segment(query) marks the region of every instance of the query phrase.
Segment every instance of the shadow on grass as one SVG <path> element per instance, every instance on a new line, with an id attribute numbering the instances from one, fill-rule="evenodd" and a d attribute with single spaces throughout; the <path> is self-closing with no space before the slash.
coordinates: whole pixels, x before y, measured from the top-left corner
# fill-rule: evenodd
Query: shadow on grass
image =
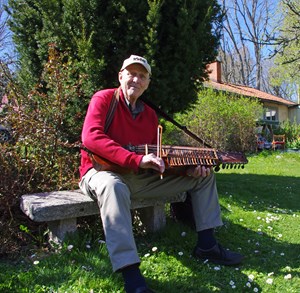
<path id="1" fill-rule="evenodd" d="M 107 292 L 122 292 L 118 290 L 123 286 L 121 278 L 116 274 L 112 270 L 105 244 L 100 244 L 96 241 L 90 244 L 92 248 L 87 248 L 87 237 L 81 233 L 77 233 L 68 239 L 69 243 L 65 246 L 73 245 L 73 249 L 66 249 L 66 247 L 58 251 L 48 252 L 44 253 L 40 250 L 20 263 L 18 262 L 13 263 L 9 262 L 0 264 L 0 292 L 4 292 L 49 293 L 71 292 L 74 293 Z"/>
<path id="2" fill-rule="evenodd" d="M 289 266 L 293 278 L 299 278 L 300 256 L 299 257 L 300 245 L 278 240 L 265 234 L 261 234 L 227 220 L 224 226 L 216 230 L 216 237 L 223 246 L 241 253 L 245 256 L 244 262 L 239 267 L 230 267 L 220 266 L 195 260 L 190 255 L 196 241 L 196 232 L 189 227 L 180 223 L 176 223 L 168 217 L 167 227 L 160 232 L 152 234 L 140 235 L 136 237 L 139 252 L 142 258 L 141 268 L 145 275 L 149 286 L 158 293 L 173 293 L 226 292 L 232 292 L 235 285 L 235 292 L 252 292 L 255 287 L 260 292 L 264 291 L 255 279 L 260 278 L 266 281 L 269 273 L 273 273 L 274 277 L 282 279 L 287 274 L 286 267 Z M 112 272 L 110 261 L 104 244 L 99 244 L 97 239 L 90 243 L 91 249 L 85 247 L 90 238 L 79 233 L 74 237 L 70 238 L 69 244 L 75 244 L 71 251 L 65 249 L 60 253 L 42 256 L 37 255 L 22 266 L 11 266 L 4 274 L 0 273 L 0 284 L 3 283 L 4 292 L 70 292 L 74 293 L 95 292 L 122 292 L 123 285 L 121 276 Z M 249 271 L 254 274 L 254 280 L 251 284 L 251 288 L 247 287 Z M 287 287 L 293 285 L 286 285 L 286 292 L 296 292 L 294 287 Z M 38 259 L 40 264 L 33 266 L 29 264 Z M 153 247 L 159 248 L 156 252 L 151 251 Z M 181 236 L 182 231 L 186 231 L 186 236 Z M 3 278 L 10 275 L 10 281 Z"/>
<path id="3" fill-rule="evenodd" d="M 264 175 L 242 174 L 217 174 L 217 184 L 220 197 L 233 196 L 235 204 L 242 206 L 249 206 L 250 203 L 255 203 L 256 207 L 254 208 L 265 211 L 270 207 L 276 206 L 282 210 L 300 211 L 300 178 L 298 177 Z"/>
<path id="4" fill-rule="evenodd" d="M 273 233 L 259 232 L 260 223 L 264 223 L 266 231 L 267 224 L 263 222 L 257 222 L 257 226 L 251 229 L 254 226 L 253 222 L 247 226 L 247 222 L 239 225 L 236 219 L 231 219 L 227 204 L 238 207 L 241 211 L 249 214 L 253 212 L 283 216 L 281 221 L 284 222 L 285 216 L 291 216 L 300 210 L 300 181 L 298 177 L 244 174 L 223 174 L 219 173 L 217 179 L 225 225 L 217 230 L 216 236 L 221 244 L 225 247 L 241 253 L 245 256 L 244 262 L 238 267 L 225 267 L 194 260 L 190 255 L 196 240 L 196 234 L 188 227 L 178 223 L 169 222 L 169 227 L 159 236 L 154 236 L 153 242 L 161 243 L 160 251 L 168 256 L 181 262 L 183 268 L 179 269 L 176 265 L 172 267 L 168 258 L 165 262 L 165 272 L 168 277 L 159 281 L 150 279 L 150 283 L 157 292 L 232 292 L 233 288 L 240 292 L 253 292 L 255 287 L 260 292 L 267 290 L 274 292 L 296 292 L 300 287 L 299 279 L 300 255 L 300 246 L 298 238 L 290 241 L 285 236 L 285 240 L 280 239 Z M 298 226 L 291 228 L 288 223 L 283 223 L 280 229 L 285 234 L 284 225 L 288 227 L 290 233 L 298 234 Z M 186 231 L 193 236 L 184 239 L 180 236 L 182 231 Z M 164 246 L 161 242 L 161 238 L 168 239 L 174 239 L 172 243 L 166 242 Z M 293 282 L 283 279 L 288 274 L 292 274 Z M 253 271 L 254 281 L 249 284 L 249 276 Z M 274 279 L 274 285 L 267 284 L 267 279 Z M 156 265 L 154 263 L 151 268 L 155 270 Z M 151 274 L 158 278 L 153 270 Z M 178 271 L 173 275 L 172 270 Z M 251 217 L 256 218 L 255 213 Z"/>
<path id="5" fill-rule="evenodd" d="M 294 278 L 300 278 L 299 272 L 300 260 L 300 245 L 277 240 L 265 234 L 260 234 L 236 224 L 227 223 L 221 228 L 217 230 L 216 236 L 221 244 L 225 247 L 243 254 L 245 258 L 242 264 L 238 266 L 230 267 L 221 266 L 196 260 L 191 257 L 191 252 L 194 246 L 196 239 L 195 232 L 188 227 L 177 223 L 169 223 L 170 230 L 167 228 L 159 237 L 159 239 L 152 239 L 153 243 L 160 243 L 159 251 L 163 254 L 166 254 L 165 271 L 160 269 L 159 273 L 164 274 L 168 277 L 158 281 L 150 278 L 148 283 L 158 292 L 190 292 L 231 292 L 235 289 L 239 292 L 253 292 L 254 288 L 257 288 L 259 293 L 265 290 L 258 284 L 262 282 L 266 283 L 266 279 L 275 277 L 284 281 L 284 276 L 290 273 Z M 154 262 L 151 266 L 149 275 L 153 274 L 157 280 L 159 274 L 154 271 L 158 264 Z M 286 292 L 297 292 L 291 283 L 285 285 Z M 161 244 L 161 238 L 173 239 L 172 243 Z M 249 277 L 250 273 L 245 272 L 253 272 L 254 278 L 249 289 Z M 172 266 L 172 257 L 182 264 L 180 266 Z M 180 237 L 181 231 L 186 231 L 189 236 L 186 238 Z M 174 242 L 174 231 L 177 231 L 177 241 Z M 260 278 L 260 282 L 256 282 L 256 278 Z M 171 236 L 168 230 L 173 231 Z M 182 256 L 178 255 L 182 252 Z"/>

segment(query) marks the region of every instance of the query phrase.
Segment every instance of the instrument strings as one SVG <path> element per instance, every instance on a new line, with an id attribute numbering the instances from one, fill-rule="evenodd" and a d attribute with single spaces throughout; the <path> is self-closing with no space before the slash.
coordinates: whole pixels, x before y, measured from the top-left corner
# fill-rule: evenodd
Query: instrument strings
<path id="1" fill-rule="evenodd" d="M 165 146 L 161 144 L 161 135 L 158 131 L 158 140 L 157 145 L 147 145 L 149 144 L 134 146 L 134 151 L 138 153 L 147 154 L 150 152 L 158 154 L 157 156 L 164 159 L 168 166 L 173 166 L 198 165 L 205 165 L 212 166 L 218 164 L 219 159 L 215 150 L 207 148 L 182 147 L 178 146 Z"/>

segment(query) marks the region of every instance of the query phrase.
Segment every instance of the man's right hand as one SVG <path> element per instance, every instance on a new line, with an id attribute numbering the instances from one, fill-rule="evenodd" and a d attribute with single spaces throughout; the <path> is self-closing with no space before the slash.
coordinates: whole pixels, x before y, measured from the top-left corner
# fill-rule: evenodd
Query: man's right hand
<path id="1" fill-rule="evenodd" d="M 152 153 L 150 154 L 144 155 L 140 163 L 139 167 L 145 169 L 149 169 L 149 168 L 153 169 L 157 171 L 161 174 L 165 171 L 165 165 L 163 160 Z"/>

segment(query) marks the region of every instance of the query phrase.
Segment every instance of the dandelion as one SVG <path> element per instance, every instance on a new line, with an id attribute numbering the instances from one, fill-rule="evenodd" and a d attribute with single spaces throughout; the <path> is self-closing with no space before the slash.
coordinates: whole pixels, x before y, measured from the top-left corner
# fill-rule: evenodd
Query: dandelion
<path id="1" fill-rule="evenodd" d="M 246 285 L 248 288 L 251 288 L 251 283 L 249 282 L 247 282 Z"/>
<path id="2" fill-rule="evenodd" d="M 288 274 L 283 277 L 285 278 L 283 279 L 288 280 L 292 278 L 292 275 L 290 274 Z"/>
<path id="3" fill-rule="evenodd" d="M 178 255 L 181 256 L 183 255 L 183 252 L 178 252 Z"/>
<path id="4" fill-rule="evenodd" d="M 248 277 L 248 281 L 251 282 L 253 282 L 254 278 L 254 275 L 250 274 Z"/>
<path id="5" fill-rule="evenodd" d="M 70 252 L 72 250 L 74 246 L 72 245 L 68 245 L 67 248 Z"/>
<path id="6" fill-rule="evenodd" d="M 153 247 L 152 250 L 153 252 L 157 251 L 158 248 L 157 247 Z"/>
<path id="7" fill-rule="evenodd" d="M 266 281 L 266 283 L 272 285 L 273 283 L 273 279 L 272 278 L 268 278 Z"/>
<path id="8" fill-rule="evenodd" d="M 253 290 L 254 292 L 258 292 L 259 291 L 257 287 L 256 286 Z"/>
<path id="9" fill-rule="evenodd" d="M 90 266 L 84 266 L 84 264 L 81 268 L 86 271 L 92 271 L 92 267 Z"/>

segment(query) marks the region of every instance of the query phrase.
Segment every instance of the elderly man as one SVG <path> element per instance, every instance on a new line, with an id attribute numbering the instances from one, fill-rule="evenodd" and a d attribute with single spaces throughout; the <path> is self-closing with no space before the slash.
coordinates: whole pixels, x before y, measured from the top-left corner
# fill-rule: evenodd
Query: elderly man
<path id="1" fill-rule="evenodd" d="M 140 262 L 132 230 L 130 205 L 133 198 L 141 198 L 158 197 L 186 192 L 191 195 L 197 234 L 197 240 L 193 253 L 193 257 L 225 265 L 236 265 L 242 261 L 243 256 L 237 253 L 226 250 L 219 245 L 214 236 L 214 228 L 222 224 L 221 216 L 214 174 L 211 169 L 204 166 L 198 166 L 186 170 L 186 176 L 180 175 L 166 175 L 160 181 L 160 174 L 164 173 L 165 169 L 164 161 L 153 153 L 147 154 L 138 154 L 126 149 L 126 145 L 156 144 L 158 121 L 155 111 L 138 99 L 147 89 L 150 83 L 151 68 L 146 59 L 136 55 L 132 55 L 124 61 L 118 76 L 120 85 L 119 89 L 106 89 L 95 93 L 91 100 L 84 123 L 82 133 L 82 140 L 84 147 L 81 154 L 80 181 L 80 188 L 98 202 L 106 240 L 107 247 L 112 265 L 114 271 L 123 273 L 125 291 L 129 293 L 153 292 L 147 285 L 139 269 Z M 95 165 L 90 155 L 91 153 L 96 155 L 112 165 L 124 168 L 127 172 L 121 172 L 116 169 L 103 166 Z M 147 172 L 150 168 L 158 172 Z"/>

